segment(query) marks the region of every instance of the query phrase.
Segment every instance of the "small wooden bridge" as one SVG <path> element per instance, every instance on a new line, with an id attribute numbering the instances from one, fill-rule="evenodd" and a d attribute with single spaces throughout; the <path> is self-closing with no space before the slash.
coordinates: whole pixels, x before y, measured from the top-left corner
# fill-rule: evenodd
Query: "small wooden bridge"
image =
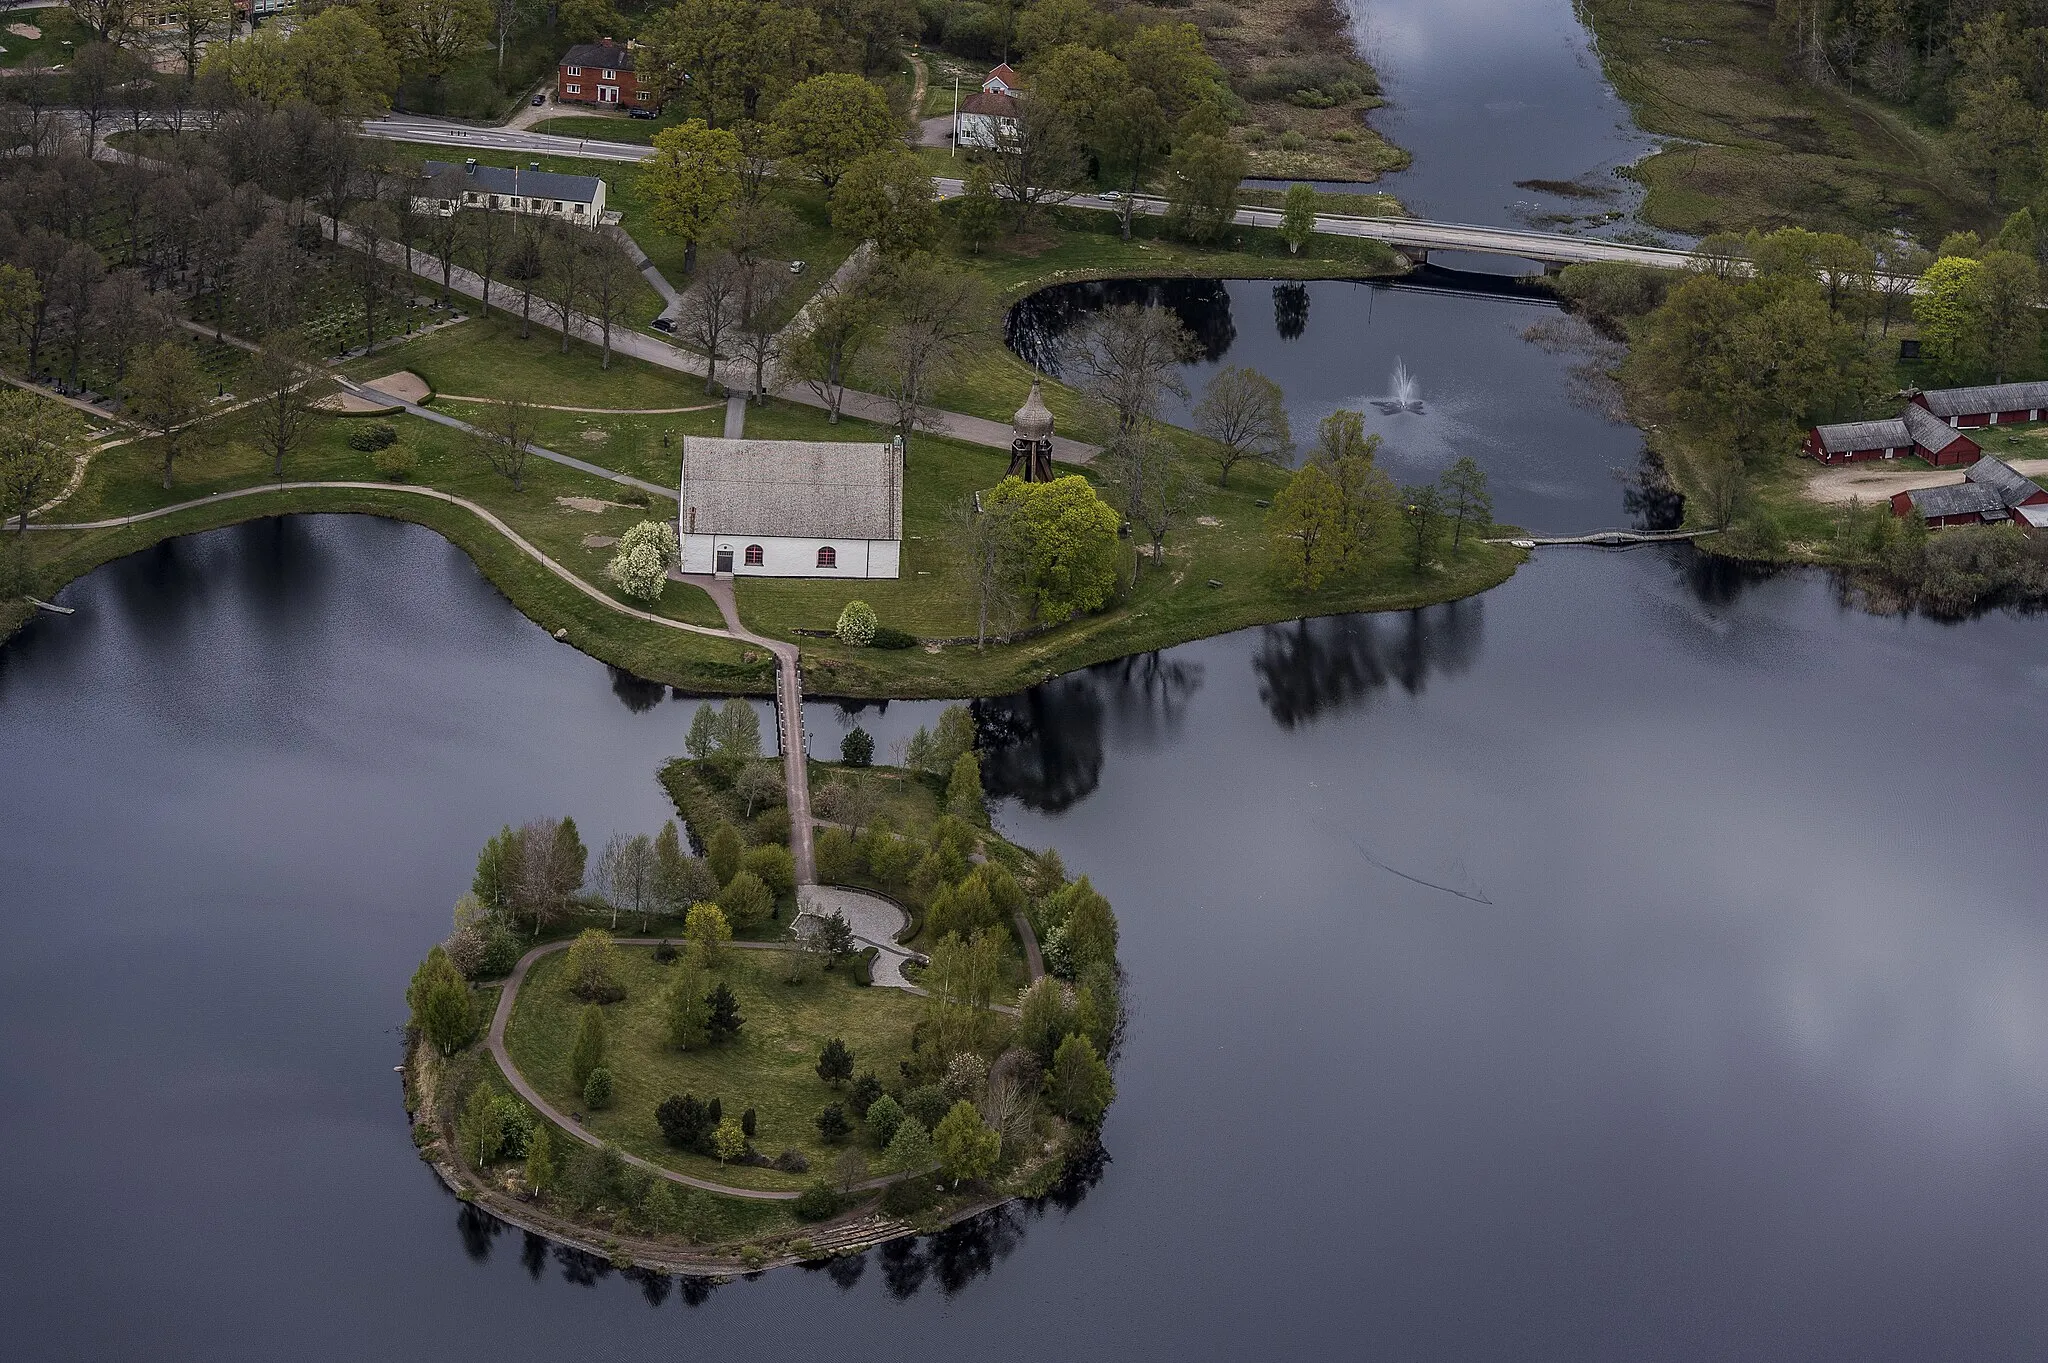
<path id="1" fill-rule="evenodd" d="M 1641 531 L 1612 529 L 1571 536 L 1524 536 L 1490 539 L 1487 543 L 1504 543 L 1519 548 L 1530 548 L 1563 545 L 1586 545 L 1608 547 L 1686 541 L 1722 532 L 1717 529 L 1700 529 L 1665 531 Z"/>

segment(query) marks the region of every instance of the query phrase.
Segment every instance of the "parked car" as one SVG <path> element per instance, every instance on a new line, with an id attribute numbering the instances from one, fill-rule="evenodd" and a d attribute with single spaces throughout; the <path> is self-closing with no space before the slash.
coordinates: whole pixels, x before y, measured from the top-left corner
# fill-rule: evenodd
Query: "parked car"
<path id="1" fill-rule="evenodd" d="M 658 116 L 655 110 L 634 107 L 627 110 L 628 116 L 635 119 L 652 120 Z"/>
<path id="2" fill-rule="evenodd" d="M 547 95 L 544 91 L 535 94 L 532 98 L 531 104 L 536 107 L 544 106 L 547 100 Z"/>
<path id="3" fill-rule="evenodd" d="M 654 329 L 667 333 L 673 334 L 675 330 L 675 322 L 666 317 L 658 317 L 650 323 Z"/>

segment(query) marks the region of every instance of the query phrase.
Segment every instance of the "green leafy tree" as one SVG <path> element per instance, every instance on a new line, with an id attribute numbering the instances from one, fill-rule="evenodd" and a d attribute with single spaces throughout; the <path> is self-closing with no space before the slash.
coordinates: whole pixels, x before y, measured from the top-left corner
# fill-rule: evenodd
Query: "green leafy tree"
<path id="1" fill-rule="evenodd" d="M 759 759 L 761 752 L 759 717 L 751 704 L 743 698 L 733 696 L 722 705 L 719 713 L 718 760 L 730 771 L 736 771 L 745 764 Z"/>
<path id="2" fill-rule="evenodd" d="M 736 997 L 728 984 L 721 980 L 709 994 L 709 1014 L 707 1020 L 707 1032 L 712 1042 L 719 1043 L 727 1040 L 737 1034 L 745 1020 L 738 1010 Z"/>
<path id="3" fill-rule="evenodd" d="M 1987 344 L 1981 322 L 1984 267 L 1980 261 L 1965 256 L 1942 255 L 1924 273 L 1912 307 L 1920 335 L 1922 355 L 1946 379 L 1961 382 L 1979 375 L 1987 366 Z"/>
<path id="4" fill-rule="evenodd" d="M 1005 210 L 996 192 L 994 178 L 986 165 L 977 163 L 970 167 L 964 183 L 963 193 L 953 204 L 953 221 L 961 242 L 973 254 L 979 254 L 982 247 L 997 236 Z"/>
<path id="5" fill-rule="evenodd" d="M 710 1004 L 708 994 L 708 979 L 703 970 L 687 963 L 680 967 L 663 1000 L 664 1028 L 669 1044 L 681 1050 L 700 1049 L 709 1043 Z"/>
<path id="6" fill-rule="evenodd" d="M 785 789 L 779 763 L 752 763 L 740 771 L 734 782 L 734 793 L 745 802 L 745 817 L 752 818 L 757 808 L 766 808 L 782 798 Z"/>
<path id="7" fill-rule="evenodd" d="M 1032 982 L 1019 999 L 1020 1014 L 1017 1026 L 1016 1043 L 1037 1057 L 1041 1064 L 1051 1064 L 1060 1042 L 1075 1028 L 1072 1006 L 1061 983 L 1048 976 Z"/>
<path id="8" fill-rule="evenodd" d="M 729 1161 L 740 1157 L 746 1153 L 747 1140 L 738 1120 L 725 1119 L 718 1122 L 712 1133 L 712 1146 L 722 1166 Z"/>
<path id="9" fill-rule="evenodd" d="M 584 1104 L 592 1111 L 601 1110 L 610 1106 L 613 1100 L 614 1087 L 611 1072 L 605 1065 L 592 1069 L 585 1082 L 582 1092 Z"/>
<path id="10" fill-rule="evenodd" d="M 841 758 L 843 763 L 852 767 L 866 767 L 872 764 L 875 749 L 873 737 L 863 728 L 858 726 L 843 736 L 841 744 Z"/>
<path id="11" fill-rule="evenodd" d="M 907 148 L 891 147 L 866 154 L 848 165 L 831 192 L 831 221 L 834 228 L 856 238 L 873 241 L 882 254 L 898 257 L 929 249 L 937 242 L 941 226 L 936 189 L 928 169 Z"/>
<path id="12" fill-rule="evenodd" d="M 822 1081 L 833 1086 L 849 1081 L 853 1075 L 854 1055 L 841 1038 L 833 1037 L 828 1040 L 821 1050 L 815 1070 Z"/>
<path id="13" fill-rule="evenodd" d="M 1343 504 L 1337 487 L 1320 463 L 1310 462 L 1295 472 L 1277 494 L 1268 522 L 1276 564 L 1280 567 L 1289 585 L 1299 591 L 1313 591 L 1336 571 L 1345 558 Z"/>
<path id="14" fill-rule="evenodd" d="M 1440 542 L 1443 519 L 1442 498 L 1437 486 L 1432 483 L 1403 487 L 1401 496 L 1410 544 L 1413 568 L 1419 572 L 1427 565 Z"/>
<path id="15" fill-rule="evenodd" d="M 491 12 L 486 0 L 380 0 L 373 12 L 383 32 L 418 71 L 437 87 L 461 57 L 480 46 L 491 25 Z"/>
<path id="16" fill-rule="evenodd" d="M 1280 233 L 1292 254 L 1298 254 L 1302 246 L 1312 240 L 1316 232 L 1317 194 L 1311 185 L 1297 183 L 1290 186 L 1284 195 Z"/>
<path id="17" fill-rule="evenodd" d="M 718 719 L 716 711 L 707 701 L 697 706 L 685 738 L 685 751 L 691 758 L 700 762 L 708 760 L 716 750 L 718 731 Z"/>
<path id="18" fill-rule="evenodd" d="M 1001 1135 L 986 1126 L 974 1104 L 963 1099 L 955 1104 L 931 1134 L 942 1176 L 948 1178 L 956 1187 L 961 1181 L 982 1179 L 994 1171 L 1000 1154 Z"/>
<path id="19" fill-rule="evenodd" d="M 1070 475 L 1045 483 L 1026 483 L 1014 477 L 1007 478 L 985 497 L 985 503 L 1011 507 L 1026 566 L 1023 590 L 1038 621 L 1054 623 L 1106 606 L 1116 590 L 1118 577 L 1117 516 L 1083 477 Z"/>
<path id="20" fill-rule="evenodd" d="M 674 527 L 669 521 L 643 521 L 627 529 L 619 539 L 614 555 L 605 568 L 605 575 L 628 596 L 638 601 L 655 602 L 661 598 L 671 569 L 678 560 L 679 547 Z"/>
<path id="21" fill-rule="evenodd" d="M 608 1055 L 608 1033 L 603 1008 L 596 1004 L 589 1004 L 582 1010 L 571 1056 L 571 1086 L 579 1093 L 584 1089 L 592 1072 L 605 1065 Z"/>
<path id="22" fill-rule="evenodd" d="M 1110 1070 L 1086 1036 L 1068 1035 L 1058 1046 L 1045 1078 L 1047 1097 L 1056 1112 L 1081 1126 L 1092 1127 L 1098 1124 L 1114 1096 L 1114 1086 Z"/>
<path id="23" fill-rule="evenodd" d="M 476 1170 L 482 1169 L 500 1156 L 505 1134 L 501 1108 L 489 1083 L 480 1083 L 471 1091 L 457 1124 L 457 1137 L 464 1156 Z"/>
<path id="24" fill-rule="evenodd" d="M 399 62 L 381 32 L 354 6 L 331 6 L 303 21 L 284 43 L 282 56 L 300 96 L 331 117 L 353 119 L 375 117 L 389 109 L 399 82 Z M 216 0 L 180 0 L 181 5 L 210 4 Z"/>
<path id="25" fill-rule="evenodd" d="M 788 846 L 777 843 L 750 848 L 742 859 L 742 874 L 751 874 L 768 889 L 771 901 L 792 895 L 796 887 L 794 859 Z"/>
<path id="26" fill-rule="evenodd" d="M 536 1194 L 545 1194 L 557 1186 L 560 1170 L 555 1154 L 551 1127 L 544 1123 L 537 1126 L 528 1144 L 524 1172 L 526 1183 Z"/>
<path id="27" fill-rule="evenodd" d="M 2038 256 L 2039 237 L 2035 215 L 2030 208 L 2024 207 L 2007 216 L 1992 244 L 1995 249 L 2014 253 L 2030 258 Z"/>
<path id="28" fill-rule="evenodd" d="M 2039 269 L 2031 255 L 1998 248 L 1985 254 L 1977 280 L 1976 299 L 1983 344 L 1993 381 L 2001 383 L 2026 373 L 2038 372 L 2041 366 L 2039 309 L 2042 301 Z"/>
<path id="29" fill-rule="evenodd" d="M 1491 524 L 1492 505 L 1485 472 L 1471 456 L 1462 456 L 1445 471 L 1440 480 L 1442 505 L 1453 524 L 1453 552 L 1461 546 L 1463 532 L 1468 525 L 1483 527 Z"/>
<path id="30" fill-rule="evenodd" d="M 92 434 L 81 416 L 74 410 L 30 391 L 8 388 L 0 391 L 0 524 L 10 517 L 16 521 L 18 533 L 25 533 L 31 512 L 48 500 L 92 447 Z"/>
<path id="31" fill-rule="evenodd" d="M 882 1163 L 891 1171 L 903 1174 L 919 1173 L 932 1167 L 937 1157 L 930 1133 L 924 1125 L 914 1117 L 906 1114 L 898 1124 L 885 1151 Z"/>
<path id="32" fill-rule="evenodd" d="M 478 1017 L 469 985 L 442 946 L 432 947 L 413 977 L 407 992 L 412 1027 L 445 1056 L 471 1043 L 478 1031 Z"/>
<path id="33" fill-rule="evenodd" d="M 690 119 L 654 135 L 654 152 L 639 177 L 639 188 L 657 225 L 684 243 L 684 274 L 694 274 L 698 244 L 708 237 L 738 193 L 741 149 L 738 137 L 729 130 L 710 128 L 702 119 Z"/>
<path id="34" fill-rule="evenodd" d="M 1168 206 L 1166 218 L 1169 229 L 1190 240 L 1204 242 L 1218 240 L 1231 223 L 1238 206 L 1240 186 L 1249 166 L 1244 150 L 1224 136 L 1203 133 L 1184 137 L 1168 161 Z"/>
<path id="35" fill-rule="evenodd" d="M 706 844 L 706 859 L 713 877 L 721 887 L 729 882 L 740 869 L 745 850 L 745 843 L 740 834 L 729 824 L 720 823 Z"/>
<path id="36" fill-rule="evenodd" d="M 987 815 L 979 763 L 972 750 L 961 753 L 953 765 L 947 788 L 947 810 L 956 817 L 978 823 L 987 821 Z"/>
<path id="37" fill-rule="evenodd" d="M 654 15 L 639 35 L 648 59 L 645 71 L 660 102 L 701 111 L 711 123 L 757 122 L 766 106 L 815 69 L 821 54 L 819 15 L 806 7 L 780 5 L 770 0 L 685 0 Z"/>
<path id="38" fill-rule="evenodd" d="M 723 954 L 723 944 L 731 940 L 732 930 L 726 915 L 716 903 L 700 902 L 692 905 L 687 912 L 685 922 L 685 936 L 706 964 L 716 964 Z"/>
<path id="39" fill-rule="evenodd" d="M 766 921 L 774 912 L 775 894 L 762 879 L 750 870 L 743 869 L 736 873 L 719 894 L 718 907 L 723 910 L 725 919 L 736 929 L 746 930 Z"/>
<path id="40" fill-rule="evenodd" d="M 881 91 L 866 79 L 852 73 L 828 73 L 800 81 L 774 109 L 775 151 L 831 191 L 856 162 L 893 145 L 900 136 L 900 126 Z"/>
<path id="41" fill-rule="evenodd" d="M 865 1133 L 870 1144 L 880 1150 L 887 1151 L 905 1117 L 900 1104 L 891 1096 L 884 1094 L 869 1105 L 864 1121 Z"/>
<path id="42" fill-rule="evenodd" d="M 857 647 L 865 646 L 871 643 L 879 626 L 879 621 L 873 608 L 864 601 L 854 600 L 848 602 L 839 614 L 835 627 L 835 634 L 841 642 Z"/>
<path id="43" fill-rule="evenodd" d="M 1114 966 L 1119 933 L 1117 922 L 1108 901 L 1093 888 L 1088 877 L 1083 876 L 1065 889 L 1061 896 L 1064 908 L 1063 924 L 1070 957 L 1077 972 L 1097 964 Z"/>

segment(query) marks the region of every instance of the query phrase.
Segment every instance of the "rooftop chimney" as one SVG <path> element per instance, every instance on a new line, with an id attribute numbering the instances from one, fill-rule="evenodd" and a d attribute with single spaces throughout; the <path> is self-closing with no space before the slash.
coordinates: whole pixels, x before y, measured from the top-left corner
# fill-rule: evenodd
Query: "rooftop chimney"
<path id="1" fill-rule="evenodd" d="M 466 173 L 473 174 L 477 167 L 478 163 L 475 158 L 467 158 L 465 162 L 465 167 Z"/>

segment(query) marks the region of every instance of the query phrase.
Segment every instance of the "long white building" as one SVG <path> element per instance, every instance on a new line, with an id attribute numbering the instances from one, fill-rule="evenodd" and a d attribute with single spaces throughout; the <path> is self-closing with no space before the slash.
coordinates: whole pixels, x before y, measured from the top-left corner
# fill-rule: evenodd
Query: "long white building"
<path id="1" fill-rule="evenodd" d="M 894 578 L 900 576 L 904 453 L 901 439 L 885 443 L 849 443 L 685 437 L 681 457 L 679 528 L 682 572 L 736 576 Z"/>

